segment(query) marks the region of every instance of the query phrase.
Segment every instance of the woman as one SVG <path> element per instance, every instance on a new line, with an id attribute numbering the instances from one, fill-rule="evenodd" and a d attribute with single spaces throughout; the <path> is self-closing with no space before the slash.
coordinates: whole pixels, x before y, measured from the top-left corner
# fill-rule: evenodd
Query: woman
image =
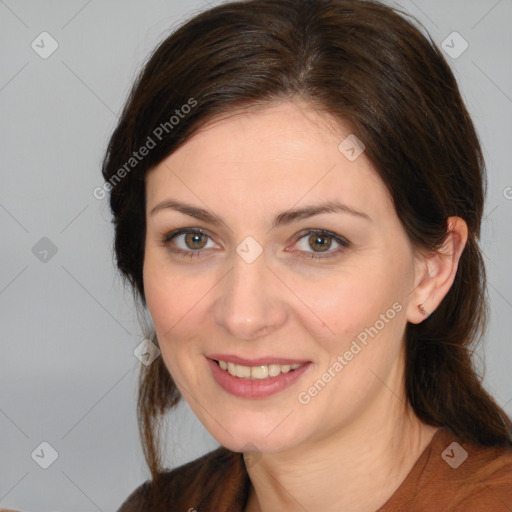
<path id="1" fill-rule="evenodd" d="M 427 511 L 510 510 L 512 506 L 512 444 L 510 419 L 483 388 L 472 366 L 471 354 L 486 325 L 485 273 L 478 241 L 484 203 L 485 173 L 480 144 L 449 67 L 437 47 L 399 13 L 377 2 L 357 0 L 252 0 L 225 4 L 199 14 L 176 31 L 155 50 L 136 83 L 109 144 L 103 170 L 115 224 L 115 250 L 118 267 L 150 313 L 154 326 L 153 347 L 148 346 L 146 365 L 142 365 L 138 409 L 143 447 L 153 478 L 132 493 L 119 510 L 276 511 Z M 182 397 L 222 447 L 170 473 L 163 468 L 158 436 L 160 420 Z"/>

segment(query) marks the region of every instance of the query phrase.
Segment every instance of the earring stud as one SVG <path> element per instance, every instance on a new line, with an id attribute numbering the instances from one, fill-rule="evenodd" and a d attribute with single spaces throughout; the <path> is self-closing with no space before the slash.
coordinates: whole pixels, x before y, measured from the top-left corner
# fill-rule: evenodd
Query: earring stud
<path id="1" fill-rule="evenodd" d="M 423 306 L 423 304 L 419 304 L 418 307 L 418 308 L 422 315 L 427 316 L 427 312 Z"/>

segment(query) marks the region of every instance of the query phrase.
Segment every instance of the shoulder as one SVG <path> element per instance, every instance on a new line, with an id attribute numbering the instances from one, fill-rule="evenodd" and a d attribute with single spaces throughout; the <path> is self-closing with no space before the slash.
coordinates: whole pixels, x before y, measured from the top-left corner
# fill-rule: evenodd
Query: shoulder
<path id="1" fill-rule="evenodd" d="M 470 442 L 464 441 L 448 429 L 442 429 L 439 433 L 432 444 L 430 471 L 427 488 L 433 491 L 438 487 L 437 492 L 446 496 L 446 506 L 448 510 L 456 511 L 489 510 L 497 511 L 504 510 L 508 511 L 512 510 L 512 447 L 483 446 Z"/>
<path id="2" fill-rule="evenodd" d="M 408 512 L 413 511 L 476 512 L 488 511 L 497 512 L 512 512 L 512 447 L 484 446 L 464 440 L 447 427 L 440 427 L 404 481 L 389 500 L 380 508 L 378 512 Z"/>
<path id="3" fill-rule="evenodd" d="M 458 511 L 479 510 L 504 510 L 508 511 L 512 510 L 512 447 L 489 447 L 468 443 L 466 445 L 462 444 L 467 453 L 467 458 L 459 469 L 463 469 L 458 479 L 460 489 L 454 499 L 454 510 Z"/>
<path id="4" fill-rule="evenodd" d="M 229 450 L 224 447 L 220 447 L 194 460 L 176 468 L 160 474 L 162 485 L 162 497 L 166 506 L 172 506 L 176 509 L 188 510 L 192 508 L 199 509 L 200 504 L 211 506 L 222 493 L 224 500 L 230 499 L 234 504 L 244 498 L 245 484 L 245 468 L 241 454 Z M 142 512 L 148 510 L 154 486 L 152 480 L 147 480 L 133 491 L 126 499 L 117 512 Z"/>

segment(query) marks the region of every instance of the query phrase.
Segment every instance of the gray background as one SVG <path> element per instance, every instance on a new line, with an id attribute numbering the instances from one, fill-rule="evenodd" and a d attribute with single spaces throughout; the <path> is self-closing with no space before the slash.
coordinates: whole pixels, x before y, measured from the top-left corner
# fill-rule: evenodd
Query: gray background
<path id="1" fill-rule="evenodd" d="M 136 383 L 139 362 L 132 353 L 145 337 L 133 309 L 130 293 L 123 289 L 113 267 L 111 256 L 112 231 L 107 201 L 93 198 L 92 189 L 102 185 L 100 162 L 109 136 L 133 79 L 150 50 L 187 16 L 209 4 L 205 1 L 151 0 L 68 1 L 0 0 L 0 110 L 1 172 L 0 209 L 1 242 L 0 301 L 2 336 L 0 422 L 0 505 L 29 511 L 115 511 L 127 495 L 148 476 L 139 443 L 135 415 Z M 512 385 L 510 380 L 512 311 L 512 273 L 510 269 L 512 204 L 512 30 L 512 0 L 405 0 L 396 4 L 420 19 L 439 45 L 456 30 L 470 45 L 458 58 L 449 57 L 482 140 L 489 169 L 489 191 L 482 244 L 488 269 L 492 319 L 478 363 L 486 365 L 485 383 L 508 413 L 512 415 Z M 171 417 L 167 448 L 170 467 L 193 459 L 217 445 L 184 404 Z M 30 455 L 46 440 L 59 454 L 49 469 L 42 469 Z M 45 60 L 30 45 L 45 30 L 58 42 L 58 49 Z M 454 50 L 460 49 L 460 41 L 454 40 Z"/>

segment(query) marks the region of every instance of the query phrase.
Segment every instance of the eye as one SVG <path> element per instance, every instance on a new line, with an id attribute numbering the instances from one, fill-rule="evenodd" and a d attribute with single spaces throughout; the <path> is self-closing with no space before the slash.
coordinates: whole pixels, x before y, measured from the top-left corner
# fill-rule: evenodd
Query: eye
<path id="1" fill-rule="evenodd" d="M 294 246 L 301 253 L 300 257 L 308 259 L 323 259 L 336 256 L 350 246 L 350 242 L 339 235 L 322 229 L 311 230 L 303 231 L 299 234 Z M 196 228 L 182 228 L 173 231 L 165 235 L 162 239 L 162 245 L 175 254 L 189 258 L 202 256 L 204 251 L 212 246 L 208 247 L 208 242 L 213 242 L 210 235 L 202 229 Z"/>
<path id="2" fill-rule="evenodd" d="M 295 245 L 300 251 L 306 253 L 300 257 L 311 259 L 322 259 L 336 256 L 350 246 L 350 242 L 337 234 L 324 230 L 318 229 L 316 230 L 309 230 L 306 232 L 302 232 Z M 336 244 L 333 251 L 333 244 Z"/>
<path id="3" fill-rule="evenodd" d="M 169 233 L 164 236 L 161 243 L 172 252 L 187 257 L 199 257 L 204 249 L 212 248 L 207 246 L 209 240 L 211 242 L 211 237 L 204 231 L 200 229 L 182 228 Z"/>

